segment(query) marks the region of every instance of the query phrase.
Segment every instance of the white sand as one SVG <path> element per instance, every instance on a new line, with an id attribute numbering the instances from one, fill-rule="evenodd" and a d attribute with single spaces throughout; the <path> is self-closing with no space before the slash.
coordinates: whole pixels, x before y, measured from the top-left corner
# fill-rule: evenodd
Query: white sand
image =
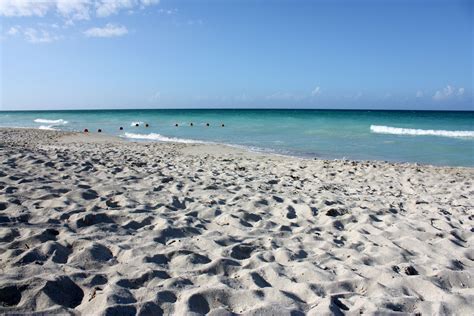
<path id="1" fill-rule="evenodd" d="M 232 314 L 263 315 L 408 313 L 474 315 L 474 251 L 473 246 L 474 168 L 447 168 L 376 162 L 306 160 L 251 153 L 223 146 L 132 143 L 97 134 L 86 135 L 48 131 L 1 129 L 0 134 L 0 312 L 52 312 L 88 315 Z"/>

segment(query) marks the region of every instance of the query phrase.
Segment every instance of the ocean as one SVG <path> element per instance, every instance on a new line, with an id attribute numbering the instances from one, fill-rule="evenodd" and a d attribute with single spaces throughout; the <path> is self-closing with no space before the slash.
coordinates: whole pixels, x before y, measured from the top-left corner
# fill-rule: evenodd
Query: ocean
<path id="1" fill-rule="evenodd" d="M 204 142 L 228 144 L 253 150 L 309 158 L 365 160 L 379 160 L 397 162 L 412 162 L 444 166 L 474 166 L 474 112 L 399 111 L 349 110 L 293 110 L 201 109 L 186 110 L 182 109 L 164 110 L 91 110 L 57 111 L 8 111 L 0 112 L 0 127 L 23 127 L 72 131 L 81 131 L 86 128 L 93 133 L 100 128 L 105 133 L 136 141 L 147 141 L 197 143 Z"/>

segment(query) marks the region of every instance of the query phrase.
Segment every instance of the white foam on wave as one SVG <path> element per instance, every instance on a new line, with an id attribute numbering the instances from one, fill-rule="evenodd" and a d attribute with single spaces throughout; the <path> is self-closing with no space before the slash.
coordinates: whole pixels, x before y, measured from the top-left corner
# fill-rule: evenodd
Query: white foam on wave
<path id="1" fill-rule="evenodd" d="M 44 126 L 46 125 L 42 125 L 38 127 L 40 128 L 38 129 L 45 130 L 54 130 L 52 131 L 58 130 L 48 125 Z"/>
<path id="2" fill-rule="evenodd" d="M 401 135 L 424 136 L 439 136 L 446 137 L 467 138 L 474 138 L 474 131 L 459 131 L 437 130 L 428 130 L 420 129 L 402 128 L 386 126 L 372 125 L 370 127 L 371 132 L 375 133 L 388 134 Z"/>
<path id="3" fill-rule="evenodd" d="M 184 143 L 191 144 L 205 144 L 222 145 L 245 150 L 252 152 L 265 153 L 277 156 L 287 157 L 289 156 L 300 159 L 304 159 L 304 158 L 292 155 L 288 152 L 282 151 L 283 152 L 278 152 L 273 149 L 268 148 L 264 148 L 252 146 L 233 144 L 226 143 L 222 143 L 207 141 L 203 141 L 170 137 L 168 137 L 155 133 L 145 134 L 141 134 L 129 133 L 127 132 L 120 136 L 129 139 L 139 139 L 166 142 Z"/>
<path id="4" fill-rule="evenodd" d="M 45 119 L 37 118 L 39 119 L 35 119 L 34 122 L 39 123 L 48 124 L 51 126 L 64 125 L 68 124 L 68 121 L 61 119 L 53 120 Z"/>
<path id="5" fill-rule="evenodd" d="M 137 124 L 141 125 L 145 123 L 141 121 L 134 121 L 136 122 L 131 122 L 130 126 L 136 126 L 136 124 Z"/>
<path id="6" fill-rule="evenodd" d="M 138 139 L 151 140 L 165 142 L 189 143 L 210 143 L 208 142 L 201 141 L 189 139 L 184 139 L 172 137 L 168 137 L 155 133 L 145 134 L 125 133 L 123 137 L 131 139 Z"/>
<path id="7" fill-rule="evenodd" d="M 48 125 L 42 125 L 38 127 L 39 129 L 44 130 L 59 130 L 53 127 L 58 126 L 62 126 L 68 124 L 68 121 L 61 119 L 54 120 L 38 118 L 34 120 L 35 123 L 39 123 L 46 124 Z"/>

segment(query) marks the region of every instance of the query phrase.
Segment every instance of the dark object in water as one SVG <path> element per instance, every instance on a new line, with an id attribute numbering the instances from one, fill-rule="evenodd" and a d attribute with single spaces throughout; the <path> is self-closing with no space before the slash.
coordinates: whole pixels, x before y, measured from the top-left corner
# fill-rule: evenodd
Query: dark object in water
<path id="1" fill-rule="evenodd" d="M 149 126 L 148 122 L 146 125 L 145 123 L 145 127 L 149 127 Z"/>
<path id="2" fill-rule="evenodd" d="M 224 124 L 221 124 L 221 127 L 224 127 Z"/>
<path id="3" fill-rule="evenodd" d="M 208 123 L 206 123 L 206 126 L 209 127 L 211 125 Z"/>
<path id="4" fill-rule="evenodd" d="M 178 124 L 176 122 L 175 126 L 178 127 Z"/>
<path id="5" fill-rule="evenodd" d="M 137 123 L 134 125 L 137 127 L 139 127 L 139 124 Z"/>
<path id="6" fill-rule="evenodd" d="M 193 123 L 190 123 L 190 126 L 193 126 Z"/>
<path id="7" fill-rule="evenodd" d="M 84 133 L 88 133 L 90 131 L 87 129 L 88 128 L 84 129 Z"/>
<path id="8" fill-rule="evenodd" d="M 98 129 L 98 133 L 101 133 L 102 131 L 102 129 Z"/>
<path id="9" fill-rule="evenodd" d="M 123 127 L 118 128 L 121 130 L 123 130 Z"/>

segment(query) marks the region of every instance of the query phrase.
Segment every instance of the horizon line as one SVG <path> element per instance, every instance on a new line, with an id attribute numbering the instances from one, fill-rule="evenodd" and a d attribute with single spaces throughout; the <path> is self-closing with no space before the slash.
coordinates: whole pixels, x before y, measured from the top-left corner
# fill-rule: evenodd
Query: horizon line
<path id="1" fill-rule="evenodd" d="M 87 108 L 57 109 L 32 109 L 10 110 L 6 110 L 0 109 L 0 113 L 3 112 L 39 112 L 78 111 L 142 111 L 165 110 L 220 110 L 280 110 L 284 111 L 293 110 L 320 111 L 384 111 L 388 112 L 393 111 L 418 112 L 474 112 L 474 109 L 470 110 L 468 109 L 380 109 L 362 108 L 358 109 L 344 108 L 292 108 L 274 107 L 250 108 L 242 107 L 232 108 L 228 107 L 220 108 L 205 107 L 201 108 L 178 108 L 171 107 L 167 108 L 93 108 L 95 109 Z"/>

